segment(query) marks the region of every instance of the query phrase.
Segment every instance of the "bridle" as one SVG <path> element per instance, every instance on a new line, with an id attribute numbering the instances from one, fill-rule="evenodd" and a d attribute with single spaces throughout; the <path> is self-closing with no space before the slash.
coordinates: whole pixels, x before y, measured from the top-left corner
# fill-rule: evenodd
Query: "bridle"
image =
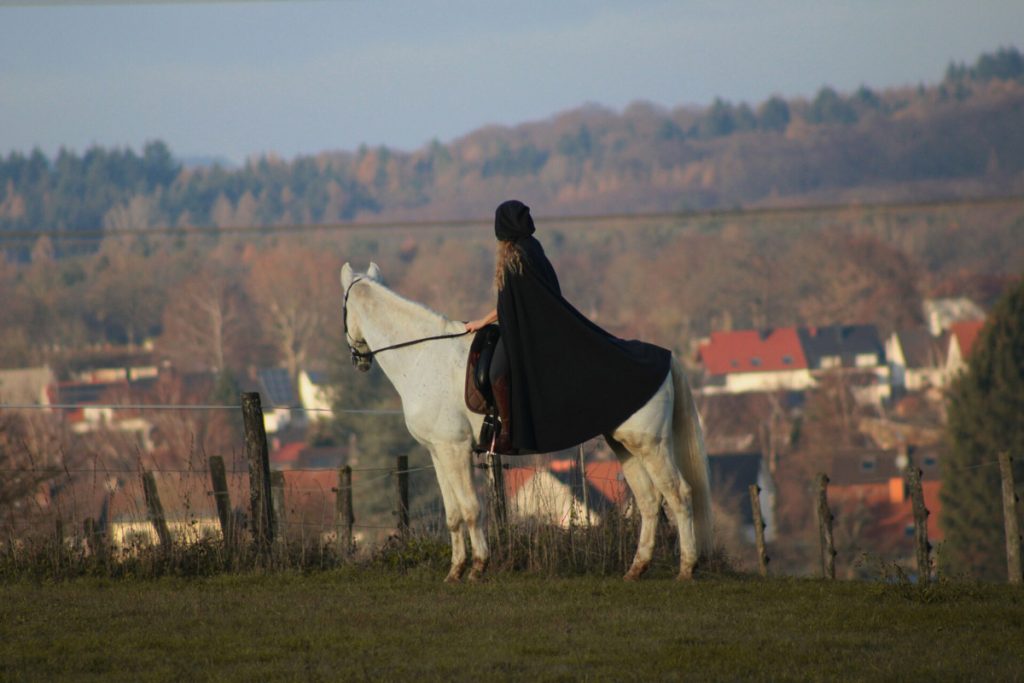
<path id="1" fill-rule="evenodd" d="M 468 330 L 461 332 L 427 337 L 410 340 L 387 346 L 374 350 L 361 351 L 357 349 L 349 333 L 347 321 L 347 304 L 353 286 L 365 278 L 357 277 L 347 286 L 343 300 L 343 325 L 346 342 L 349 346 L 353 365 L 357 365 L 360 360 L 372 361 L 375 355 L 385 351 L 398 349 L 411 346 L 430 341 L 441 340 L 462 337 L 469 333 Z"/>

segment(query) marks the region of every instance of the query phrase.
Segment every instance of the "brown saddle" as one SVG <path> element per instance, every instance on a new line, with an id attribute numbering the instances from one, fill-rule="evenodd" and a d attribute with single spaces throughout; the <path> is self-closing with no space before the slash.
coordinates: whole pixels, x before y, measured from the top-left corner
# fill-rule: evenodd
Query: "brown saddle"
<path id="1" fill-rule="evenodd" d="M 467 406 L 472 412 L 484 415 L 488 414 L 494 403 L 492 390 L 490 384 L 489 374 L 490 364 L 500 337 L 498 325 L 488 325 L 477 331 L 471 344 L 467 366 L 465 385 L 465 398 Z"/>
<path id="2" fill-rule="evenodd" d="M 478 330 L 471 344 L 467 365 L 465 385 L 465 398 L 467 407 L 473 412 L 485 416 L 478 442 L 477 450 L 502 454 L 516 454 L 511 444 L 511 423 L 508 376 L 498 377 L 492 385 L 490 378 L 490 367 L 500 336 L 498 325 L 489 325 Z"/>

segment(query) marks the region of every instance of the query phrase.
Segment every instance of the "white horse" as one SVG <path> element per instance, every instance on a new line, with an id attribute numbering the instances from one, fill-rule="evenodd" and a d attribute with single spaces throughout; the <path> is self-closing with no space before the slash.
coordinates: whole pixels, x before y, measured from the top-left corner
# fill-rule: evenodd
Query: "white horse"
<path id="1" fill-rule="evenodd" d="M 347 262 L 340 272 L 345 299 L 343 313 L 347 339 L 358 369 L 368 371 L 374 356 L 400 396 L 407 428 L 413 437 L 429 450 L 439 483 L 451 537 L 452 559 L 447 581 L 459 581 L 468 565 L 464 532 L 469 531 L 473 560 L 469 580 L 479 579 L 488 564 L 489 550 L 480 519 L 480 506 L 473 483 L 472 449 L 483 418 L 467 409 L 464 396 L 465 371 L 472 335 L 459 335 L 466 330 L 462 322 L 453 321 L 384 287 L 378 265 L 371 263 L 366 274 L 356 274 Z M 641 529 L 635 557 L 624 579 L 637 580 L 651 564 L 659 510 L 664 500 L 678 530 L 680 553 L 679 579 L 690 579 L 699 555 L 710 556 L 713 540 L 708 464 L 699 417 L 687 380 L 675 358 L 661 388 L 647 403 L 605 438 L 618 458 L 641 515 Z"/>

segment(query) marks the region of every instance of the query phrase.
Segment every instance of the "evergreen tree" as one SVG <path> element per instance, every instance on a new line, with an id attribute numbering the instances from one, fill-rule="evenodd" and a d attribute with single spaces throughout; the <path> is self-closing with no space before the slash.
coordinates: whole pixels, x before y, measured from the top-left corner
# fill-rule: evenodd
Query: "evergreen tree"
<path id="1" fill-rule="evenodd" d="M 759 125 L 762 129 L 781 132 L 785 130 L 789 124 L 791 118 L 789 105 L 785 100 L 777 96 L 773 96 L 759 107 L 758 112 Z"/>
<path id="2" fill-rule="evenodd" d="M 835 124 L 848 125 L 856 122 L 858 118 L 856 110 L 832 88 L 826 86 L 821 88 L 807 112 L 806 119 L 813 124 Z"/>
<path id="3" fill-rule="evenodd" d="M 995 464 L 999 451 L 1008 451 L 1014 459 L 1014 477 L 1020 492 L 1024 483 L 1024 283 L 1023 279 L 998 302 L 972 350 L 967 371 L 954 383 L 950 394 L 948 434 L 951 448 L 943 464 L 942 509 L 941 523 L 945 531 L 945 541 L 939 557 L 944 569 L 953 572 L 966 572 L 981 578 L 1005 579 L 1006 566 L 999 468 Z"/>

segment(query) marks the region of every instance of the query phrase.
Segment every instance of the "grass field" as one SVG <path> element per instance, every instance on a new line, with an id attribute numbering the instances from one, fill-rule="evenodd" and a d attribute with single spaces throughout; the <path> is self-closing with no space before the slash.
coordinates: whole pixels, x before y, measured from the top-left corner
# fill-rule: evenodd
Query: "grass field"
<path id="1" fill-rule="evenodd" d="M 684 585 L 658 576 L 632 585 L 613 578 L 545 578 L 504 574 L 479 585 L 443 585 L 436 571 L 407 573 L 347 569 L 306 575 L 282 573 L 148 580 L 79 579 L 60 583 L 13 582 L 0 585 L 0 680 L 409 680 L 515 679 L 520 680 L 752 680 L 939 680 L 962 679 L 1017 680 L 1024 678 L 1024 590 L 998 585 L 943 583 L 924 588 L 902 584 L 710 577 Z"/>

